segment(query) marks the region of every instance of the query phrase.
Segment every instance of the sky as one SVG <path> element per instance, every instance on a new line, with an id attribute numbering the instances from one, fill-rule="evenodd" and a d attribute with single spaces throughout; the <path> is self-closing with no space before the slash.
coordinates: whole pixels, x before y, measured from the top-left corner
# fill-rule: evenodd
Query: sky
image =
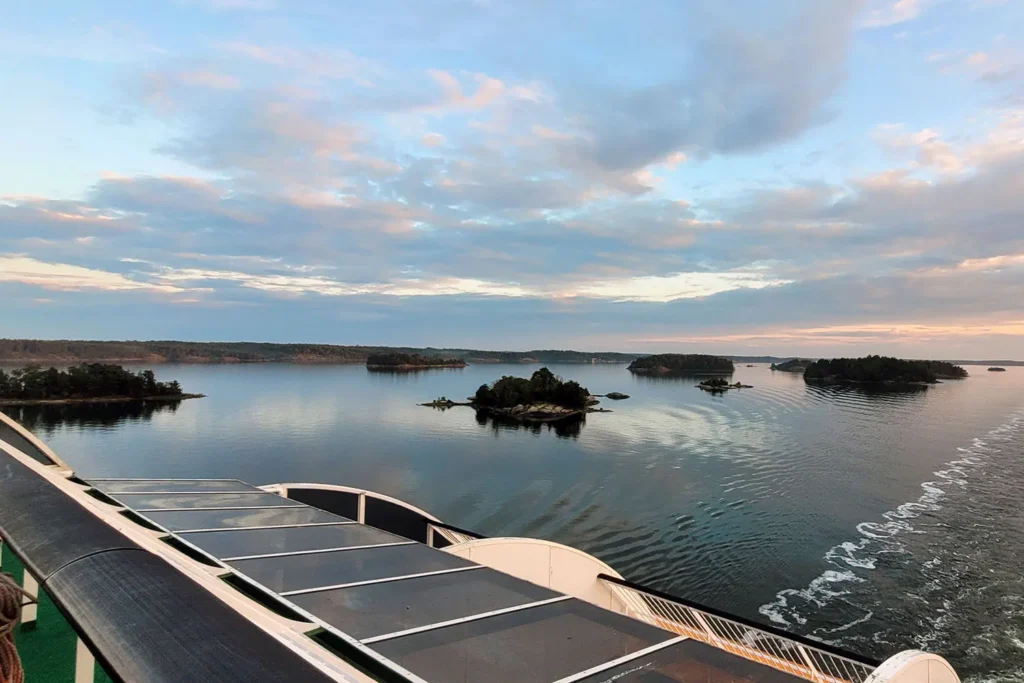
<path id="1" fill-rule="evenodd" d="M 612 1 L 460 0 L 355 3 L 319 0 L 50 1 L 6 4 L 0 16 L 0 336 L 41 338 L 235 340 L 521 349 L 540 348 L 829 356 L 879 353 L 912 357 L 1024 359 L 1024 3 L 1019 0 L 663 0 Z"/>

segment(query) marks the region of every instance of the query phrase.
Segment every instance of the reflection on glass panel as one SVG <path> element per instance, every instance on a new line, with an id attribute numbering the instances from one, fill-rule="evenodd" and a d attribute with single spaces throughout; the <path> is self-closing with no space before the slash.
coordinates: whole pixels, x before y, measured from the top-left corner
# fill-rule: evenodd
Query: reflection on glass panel
<path id="1" fill-rule="evenodd" d="M 541 683 L 556 680 L 667 640 L 672 634 L 575 599 L 376 643 L 371 647 L 416 674 L 435 683 L 485 680 L 494 683 Z"/>
<path id="2" fill-rule="evenodd" d="M 108 494 L 120 493 L 180 491 L 185 492 L 203 491 L 216 492 L 258 492 L 258 488 L 240 481 L 232 480 L 122 480 L 97 479 L 88 479 L 88 483 L 94 487 Z"/>
<path id="3" fill-rule="evenodd" d="M 229 563 L 232 567 L 270 589 L 279 592 L 321 587 L 471 566 L 470 562 L 428 547 L 416 544 L 344 551 L 329 553 L 246 560 Z"/>
<path id="4" fill-rule="evenodd" d="M 391 583 L 368 585 L 294 596 L 294 602 L 342 631 L 360 639 L 432 624 L 555 597 L 555 592 L 490 569 L 437 575 Z"/>
<path id="5" fill-rule="evenodd" d="M 137 494 L 123 493 L 114 495 L 121 503 L 136 510 L 186 508 L 270 507 L 279 506 L 298 506 L 296 502 L 271 493 L 229 493 L 211 492 L 196 494 L 178 493 L 156 494 Z"/>
<path id="6" fill-rule="evenodd" d="M 245 527 L 337 522 L 346 520 L 338 516 L 311 508 L 279 508 L 281 509 L 189 511 L 164 511 L 148 512 L 143 515 L 169 531 L 179 531 L 203 529 L 223 529 Z"/>
<path id="7" fill-rule="evenodd" d="M 404 538 L 369 527 L 353 524 L 334 526 L 295 527 L 272 529 L 233 530 L 194 534 L 183 534 L 182 538 L 218 558 L 226 558 L 302 551 L 388 543 L 405 542 Z"/>

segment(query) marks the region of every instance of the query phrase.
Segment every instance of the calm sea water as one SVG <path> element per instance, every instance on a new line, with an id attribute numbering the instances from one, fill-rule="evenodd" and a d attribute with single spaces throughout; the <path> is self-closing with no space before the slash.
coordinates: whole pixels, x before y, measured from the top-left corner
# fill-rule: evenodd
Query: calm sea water
<path id="1" fill-rule="evenodd" d="M 502 374 L 528 375 L 536 367 L 487 365 L 400 375 L 370 373 L 361 366 L 235 366 L 155 366 L 158 379 L 173 379 L 209 397 L 153 410 L 120 406 L 14 411 L 85 476 L 236 477 L 255 483 L 322 482 L 366 487 L 420 505 L 447 522 L 489 535 L 531 535 L 569 544 L 599 556 L 628 578 L 714 606 L 882 657 L 911 646 L 940 652 L 971 680 L 1024 680 L 1024 367 L 997 374 L 971 367 L 971 378 L 910 392 L 882 393 L 806 386 L 800 377 L 771 371 L 765 366 L 737 368 L 736 378 L 756 388 L 714 396 L 696 390 L 693 381 L 634 378 L 623 366 L 551 366 L 559 375 L 579 381 L 593 392 L 622 391 L 631 399 L 602 402 L 615 412 L 590 415 L 578 429 L 525 429 L 479 421 L 468 407 L 439 411 L 415 405 L 441 395 L 461 399 Z"/>

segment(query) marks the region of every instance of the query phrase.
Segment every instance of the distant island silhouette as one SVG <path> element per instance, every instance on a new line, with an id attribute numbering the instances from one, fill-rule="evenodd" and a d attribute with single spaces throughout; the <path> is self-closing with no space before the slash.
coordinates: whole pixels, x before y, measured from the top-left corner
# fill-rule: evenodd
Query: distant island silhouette
<path id="1" fill-rule="evenodd" d="M 822 359 L 808 365 L 804 373 L 804 381 L 824 383 L 841 383 L 890 384 L 897 383 L 914 384 L 933 384 L 944 379 L 962 379 L 968 376 L 967 370 L 946 361 L 908 360 L 874 355 L 861 358 Z"/>
<path id="2" fill-rule="evenodd" d="M 463 368 L 468 364 L 463 360 L 455 358 L 445 358 L 437 356 L 424 356 L 419 354 L 399 353 L 386 353 L 382 354 L 372 354 L 367 357 L 366 367 L 371 370 L 410 370 L 434 368 Z"/>
<path id="3" fill-rule="evenodd" d="M 701 354 L 656 354 L 639 358 L 630 363 L 627 369 L 633 373 L 661 375 L 674 374 L 730 374 L 734 372 L 734 362 L 725 357 Z"/>
<path id="4" fill-rule="evenodd" d="M 63 370 L 52 367 L 45 369 L 37 364 L 13 370 L 9 374 L 0 368 L 0 406 L 112 402 L 161 401 L 179 401 L 191 398 L 200 398 L 204 395 L 184 393 L 178 381 L 158 382 L 151 370 L 133 373 L 118 365 L 95 363 L 85 363 Z"/>

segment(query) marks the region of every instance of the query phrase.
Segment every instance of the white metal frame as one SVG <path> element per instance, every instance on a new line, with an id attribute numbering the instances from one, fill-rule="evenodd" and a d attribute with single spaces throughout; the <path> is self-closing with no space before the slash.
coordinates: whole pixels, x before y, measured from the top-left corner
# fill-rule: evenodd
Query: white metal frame
<path id="1" fill-rule="evenodd" d="M 358 494 L 357 521 L 365 524 L 365 499 L 369 497 L 392 503 L 424 516 L 428 522 L 432 521 L 441 523 L 440 519 L 422 509 L 396 498 L 369 490 L 339 485 L 312 483 L 280 483 L 258 487 L 264 491 L 275 492 L 282 496 L 287 498 L 289 489 L 316 489 Z"/>
<path id="2" fill-rule="evenodd" d="M 156 522 L 146 518 L 150 522 L 160 527 L 160 529 L 166 533 L 174 535 L 196 533 L 208 533 L 222 531 L 242 531 L 264 529 L 297 528 L 302 527 L 327 526 L 338 526 L 343 525 L 354 524 L 357 522 L 351 521 L 327 522 L 317 522 L 294 524 L 270 525 L 261 525 L 240 527 L 216 528 L 204 528 L 172 531 L 160 525 Z"/>
<path id="3" fill-rule="evenodd" d="M 875 667 L 797 642 L 721 616 L 715 615 L 669 599 L 610 581 L 604 581 L 624 606 L 629 616 L 666 630 L 703 642 L 724 651 L 816 683 L 863 683 L 875 672 Z"/>
<path id="4" fill-rule="evenodd" d="M 283 597 L 329 591 L 338 589 L 392 582 L 431 576 L 476 570 L 485 568 L 482 564 L 463 567 L 458 567 L 440 570 L 372 579 L 367 580 L 300 589 L 275 593 Z"/>
<path id="5" fill-rule="evenodd" d="M 58 469 L 65 473 L 70 474 L 72 471 L 69 465 L 44 443 L 28 430 L 15 420 L 0 411 L 0 421 L 11 428 L 39 450 L 52 461 L 53 465 L 47 465 L 40 463 L 44 466 Z M 5 447 L 21 453 L 21 451 L 1 440 L 0 444 L 4 445 Z M 39 462 L 26 454 L 22 454 L 35 462 Z"/>
<path id="6" fill-rule="evenodd" d="M 418 542 L 409 540 L 411 541 L 391 542 L 338 547 L 319 549 L 313 549 L 297 551 L 271 553 L 221 558 L 215 558 L 222 562 L 227 562 L 244 560 L 261 559 L 291 556 L 316 554 L 365 549 L 409 545 L 413 545 Z"/>
<path id="7" fill-rule="evenodd" d="M 555 681 L 555 683 L 574 683 L 596 674 L 603 672 L 647 656 L 688 639 L 684 636 L 678 636 L 637 651 L 610 661 L 600 665 L 595 666 Z"/>
<path id="8" fill-rule="evenodd" d="M 435 623 L 362 639 L 362 643 L 369 644 L 448 627 L 456 625 L 516 612 L 528 610 L 533 608 L 556 603 L 571 599 L 567 594 L 551 598 L 522 604 Z"/>
<path id="9" fill-rule="evenodd" d="M 128 508 L 137 513 L 168 512 L 203 511 L 226 511 L 274 509 L 289 509 L 309 507 L 300 503 L 295 505 L 250 506 L 199 507 L 183 508 Z"/>

